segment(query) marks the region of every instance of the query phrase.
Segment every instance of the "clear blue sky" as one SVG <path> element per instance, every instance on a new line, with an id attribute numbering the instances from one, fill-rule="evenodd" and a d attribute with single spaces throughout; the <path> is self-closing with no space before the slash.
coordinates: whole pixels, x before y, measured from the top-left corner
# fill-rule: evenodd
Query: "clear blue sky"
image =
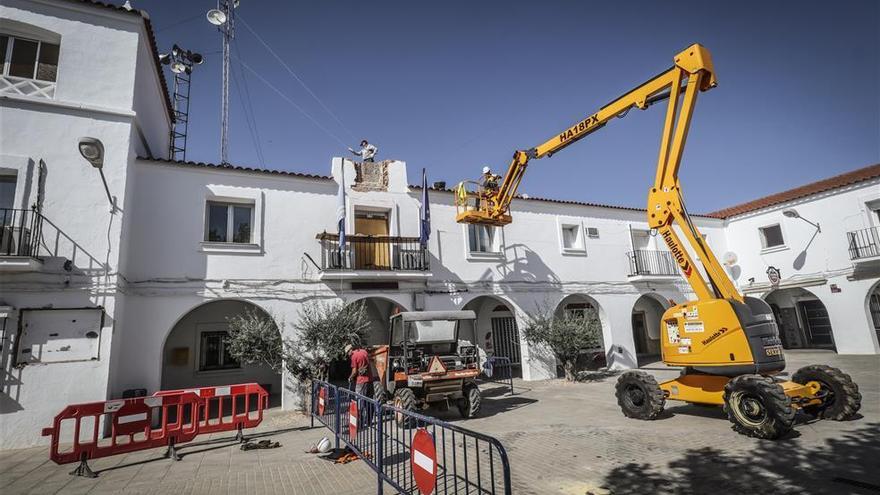
<path id="1" fill-rule="evenodd" d="M 267 42 L 340 120 L 323 109 L 239 22 L 234 43 L 241 60 L 317 120 L 325 132 L 233 59 L 230 160 L 233 164 L 328 174 L 331 157 L 348 153 L 331 134 L 354 148 L 363 136 L 380 147 L 380 157 L 407 160 L 411 184 L 418 182 L 420 167 L 428 167 L 429 181 L 475 178 L 484 164 L 503 171 L 514 150 L 533 147 L 669 66 L 675 53 L 696 41 L 710 48 L 720 85 L 699 97 L 680 176 L 691 211 L 707 212 L 880 161 L 880 2 L 869 0 L 829 2 L 791 1 L 683 2 L 629 1 L 610 2 L 542 1 L 315 1 L 285 2 L 242 0 L 237 14 Z M 654 174 L 663 109 L 657 105 L 644 112 L 635 111 L 553 157 L 533 162 L 519 191 L 537 196 L 642 207 Z M 174 43 L 204 53 L 208 61 L 194 73 L 188 160 L 219 162 L 220 36 L 203 17 L 214 1 L 132 0 L 135 7 L 149 11 L 162 52 Z M 239 93 L 250 97 L 262 159 L 258 156 Z"/>

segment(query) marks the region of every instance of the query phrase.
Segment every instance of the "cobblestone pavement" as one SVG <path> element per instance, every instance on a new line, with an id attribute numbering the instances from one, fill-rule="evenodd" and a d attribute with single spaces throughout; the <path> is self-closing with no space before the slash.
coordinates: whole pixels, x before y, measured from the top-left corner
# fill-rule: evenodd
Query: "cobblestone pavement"
<path id="1" fill-rule="evenodd" d="M 484 386 L 484 411 L 480 418 L 462 422 L 454 412 L 436 412 L 440 418 L 498 437 L 510 453 L 514 494 L 640 494 L 759 493 L 880 494 L 880 356 L 838 356 L 832 352 L 790 351 L 786 354 L 792 371 L 806 364 L 823 363 L 841 368 L 852 375 L 863 393 L 862 418 L 848 422 L 822 421 L 799 425 L 791 435 L 775 442 L 752 439 L 733 432 L 720 409 L 667 403 L 667 411 L 659 420 L 648 422 L 623 418 L 614 398 L 615 376 L 597 375 L 582 383 L 516 381 L 512 397 L 493 385 Z M 367 494 L 375 492 L 375 475 L 361 462 L 338 466 L 302 451 L 327 433 L 323 428 L 307 429 L 308 419 L 298 415 L 273 411 L 258 431 L 283 444 L 283 448 L 243 452 L 230 442 L 184 448 L 182 462 L 161 459 L 162 449 L 97 460 L 90 464 L 101 474 L 97 480 L 68 476 L 73 465 L 57 466 L 47 460 L 46 448 L 0 451 L 0 491 L 4 494 L 31 493 L 219 493 Z M 660 365 L 647 370 L 662 380 L 677 373 Z"/>

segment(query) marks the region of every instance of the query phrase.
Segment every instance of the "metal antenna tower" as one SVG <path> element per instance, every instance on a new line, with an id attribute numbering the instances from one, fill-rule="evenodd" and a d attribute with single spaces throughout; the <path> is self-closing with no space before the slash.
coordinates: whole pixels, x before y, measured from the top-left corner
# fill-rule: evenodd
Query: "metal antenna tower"
<path id="1" fill-rule="evenodd" d="M 221 144 L 220 149 L 221 163 L 228 164 L 228 129 L 229 107 L 230 65 L 230 44 L 234 37 L 234 10 L 239 6 L 239 0 L 218 0 L 217 8 L 207 11 L 207 18 L 210 23 L 217 26 L 222 36 L 222 52 L 223 56 L 222 71 L 221 110 Z"/>

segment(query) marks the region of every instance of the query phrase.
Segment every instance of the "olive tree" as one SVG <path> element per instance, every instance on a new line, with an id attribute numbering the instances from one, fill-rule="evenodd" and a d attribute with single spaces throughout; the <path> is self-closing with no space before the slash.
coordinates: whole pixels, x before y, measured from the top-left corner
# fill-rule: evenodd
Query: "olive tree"
<path id="1" fill-rule="evenodd" d="M 361 302 L 345 305 L 340 302 L 329 303 L 311 302 L 303 306 L 299 312 L 299 319 L 295 327 L 297 331 L 294 338 L 286 340 L 284 344 L 284 357 L 285 367 L 294 378 L 303 383 L 316 379 L 327 380 L 330 365 L 334 361 L 345 358 L 344 347 L 349 344 L 357 347 L 365 344 L 369 327 L 369 322 L 365 305 Z"/>
<path id="2" fill-rule="evenodd" d="M 331 362 L 344 358 L 345 345 L 359 346 L 365 344 L 370 322 L 363 302 L 346 305 L 340 302 L 331 303 L 309 302 L 300 309 L 298 322 L 294 327 L 297 331 L 294 337 L 284 339 L 272 317 L 262 312 L 250 309 L 241 314 L 228 318 L 229 332 L 226 347 L 230 355 L 242 364 L 267 366 L 276 372 L 286 369 L 295 382 L 294 387 L 302 396 L 306 396 L 312 380 L 327 380 Z"/>
<path id="3" fill-rule="evenodd" d="M 277 373 L 281 371 L 282 367 L 284 346 L 279 328 L 271 317 L 260 311 L 249 308 L 243 313 L 227 318 L 229 335 L 225 343 L 227 352 L 241 364 L 250 365 L 265 365 Z"/>
<path id="4" fill-rule="evenodd" d="M 530 343 L 545 346 L 551 350 L 563 368 L 566 380 L 571 381 L 576 380 L 576 364 L 579 356 L 583 350 L 602 347 L 602 331 L 597 312 L 593 309 L 589 309 L 582 311 L 565 311 L 557 312 L 552 309 L 549 304 L 538 305 L 535 311 L 526 313 L 526 325 L 522 332 L 525 340 Z"/>

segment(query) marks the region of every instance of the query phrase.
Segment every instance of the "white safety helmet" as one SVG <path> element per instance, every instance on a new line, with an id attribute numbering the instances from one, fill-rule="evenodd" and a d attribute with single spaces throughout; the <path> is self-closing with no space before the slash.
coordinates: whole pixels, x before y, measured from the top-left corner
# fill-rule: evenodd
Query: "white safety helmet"
<path id="1" fill-rule="evenodd" d="M 328 438 L 327 437 L 323 437 L 318 443 L 317 445 L 317 449 L 319 453 L 326 453 L 330 451 L 331 449 L 331 444 Z"/>
<path id="2" fill-rule="evenodd" d="M 491 172 L 490 167 L 486 166 L 484 166 L 482 170 L 482 173 L 485 174 L 489 174 Z"/>

